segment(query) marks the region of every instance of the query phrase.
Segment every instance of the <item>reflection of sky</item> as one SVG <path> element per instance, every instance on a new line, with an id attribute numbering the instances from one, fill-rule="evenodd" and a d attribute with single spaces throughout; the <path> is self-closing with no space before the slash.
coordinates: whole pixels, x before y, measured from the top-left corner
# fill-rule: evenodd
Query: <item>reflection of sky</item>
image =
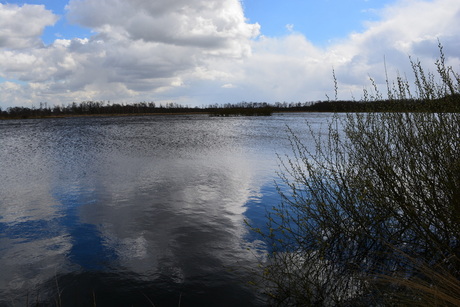
<path id="1" fill-rule="evenodd" d="M 119 263 L 135 272 L 141 273 L 147 270 L 155 270 L 158 264 L 167 263 L 170 268 L 182 277 L 195 261 L 202 260 L 201 267 L 206 266 L 205 259 L 210 262 L 211 257 L 223 261 L 231 259 L 224 254 L 233 249 L 239 249 L 239 238 L 245 231 L 243 224 L 243 205 L 246 201 L 251 189 L 251 169 L 244 161 L 234 158 L 213 157 L 209 155 L 205 158 L 187 159 L 156 159 L 149 162 L 143 159 L 134 159 L 124 160 L 125 164 L 117 170 L 117 165 L 109 170 L 112 180 L 104 184 L 106 202 L 82 209 L 82 219 L 94 223 L 105 221 L 103 231 L 111 247 L 117 251 Z M 127 163 L 131 164 L 131 169 L 137 169 L 136 173 L 128 178 L 121 176 Z M 218 158 L 220 166 L 213 165 Z M 199 274 L 193 269 L 191 275 Z M 119 198 L 120 193 L 125 196 Z"/>
<path id="2" fill-rule="evenodd" d="M 8 240 L 27 248 L 29 253 L 35 254 L 38 250 L 34 250 L 37 242 L 45 243 L 45 251 L 43 256 L 45 256 L 51 251 L 56 250 L 65 254 L 68 260 L 86 270 L 99 270 L 104 269 L 103 264 L 108 264 L 114 259 L 114 253 L 105 247 L 104 241 L 95 225 L 83 223 L 81 223 L 79 216 L 79 208 L 84 205 L 90 205 L 95 201 L 87 196 L 84 191 L 72 190 L 63 194 L 55 193 L 56 200 L 60 202 L 53 218 L 49 219 L 33 219 L 15 222 L 0 222 L 0 230 L 1 238 L 6 241 Z M 3 247 L 1 251 L 6 252 L 5 256 L 12 256 L 7 248 Z M 44 249 L 40 245 L 39 250 Z"/>
<path id="3" fill-rule="evenodd" d="M 246 209 L 245 214 L 248 222 L 252 227 L 261 229 L 264 233 L 268 233 L 267 225 L 266 214 L 271 208 L 279 203 L 280 199 L 277 191 L 273 182 L 271 182 L 261 187 L 258 197 L 252 197 L 247 201 L 245 205 Z M 246 234 L 245 239 L 249 241 L 263 240 L 263 238 L 258 234 L 252 231 L 251 231 Z"/>
<path id="4" fill-rule="evenodd" d="M 265 206 L 279 200 L 273 185 L 277 162 L 275 152 L 286 152 L 287 145 L 285 123 L 298 129 L 303 121 L 294 115 L 290 117 L 276 116 L 262 120 L 243 118 L 224 119 L 203 117 L 167 117 L 78 119 L 16 122 L 25 124 L 14 127 L 0 125 L 0 141 L 9 147 L 0 147 L 0 162 L 5 180 L 0 190 L 0 255 L 5 269 L 0 281 L 0 290 L 12 288 L 12 279 L 18 288 L 25 287 L 24 280 L 33 286 L 59 272 L 76 270 L 91 271 L 116 270 L 127 273 L 134 273 L 147 280 L 164 277 L 174 283 L 181 284 L 189 282 L 222 283 L 228 276 L 224 268 L 250 263 L 253 254 L 244 248 L 249 235 L 243 219 L 261 222 Z"/>
<path id="5" fill-rule="evenodd" d="M 104 240 L 96 226 L 92 224 L 82 223 L 79 216 L 79 207 L 86 205 L 90 206 L 96 202 L 90 195 L 86 195 L 87 191 L 78 191 L 73 190 L 69 194 L 69 190 L 62 193 L 57 191 L 54 195 L 61 204 L 61 217 L 57 226 L 65 232 L 71 246 L 67 253 L 67 257 L 69 261 L 80 266 L 84 270 L 104 270 L 116 257 L 115 252 L 107 247 Z"/>
<path id="6" fill-rule="evenodd" d="M 273 252 L 273 243 L 276 243 L 277 252 L 284 251 L 286 246 L 294 247 L 296 243 L 289 238 L 288 232 L 283 232 L 279 229 L 277 229 L 278 225 L 282 225 L 291 229 L 294 233 L 298 233 L 298 226 L 292 217 L 296 214 L 294 210 L 290 210 L 289 206 L 281 207 L 281 196 L 279 195 L 278 188 L 284 193 L 286 197 L 289 197 L 290 189 L 287 185 L 281 182 L 281 180 L 277 180 L 278 190 L 273 182 L 262 186 L 258 197 L 254 197 L 249 199 L 245 206 L 247 209 L 245 215 L 250 226 L 261 231 L 265 235 L 272 233 L 276 239 L 282 239 L 285 246 L 276 242 L 270 241 L 270 237 L 264 237 L 260 234 L 254 231 L 250 231 L 244 236 L 244 240 L 252 243 L 260 255 L 268 250 Z M 274 212 L 273 207 L 283 210 L 285 219 Z M 269 212 L 272 221 L 272 225 L 267 225 Z"/>

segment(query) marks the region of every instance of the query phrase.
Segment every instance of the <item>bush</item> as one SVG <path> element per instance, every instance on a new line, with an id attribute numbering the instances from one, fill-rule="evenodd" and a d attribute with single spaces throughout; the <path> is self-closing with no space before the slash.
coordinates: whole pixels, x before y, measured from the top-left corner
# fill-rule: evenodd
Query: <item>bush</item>
<path id="1" fill-rule="evenodd" d="M 255 283 L 278 305 L 327 305 L 331 306 L 404 304 L 417 305 L 460 305 L 460 113 L 460 77 L 450 67 L 446 67 L 441 44 L 441 57 L 437 61 L 439 81 L 430 73 L 425 74 L 420 63 L 411 61 L 415 78 L 415 98 L 407 81 L 399 78 L 395 84 L 387 81 L 388 103 L 409 99 L 416 102 L 412 112 L 376 112 L 335 115 L 330 123 L 328 136 L 324 139 L 310 131 L 315 136 L 316 150 L 310 151 L 295 133 L 290 132 L 292 155 L 280 158 L 281 164 L 279 192 L 283 201 L 266 213 L 268 220 L 266 230 L 255 229 L 271 247 Z M 376 100 L 381 97 L 377 91 Z"/>

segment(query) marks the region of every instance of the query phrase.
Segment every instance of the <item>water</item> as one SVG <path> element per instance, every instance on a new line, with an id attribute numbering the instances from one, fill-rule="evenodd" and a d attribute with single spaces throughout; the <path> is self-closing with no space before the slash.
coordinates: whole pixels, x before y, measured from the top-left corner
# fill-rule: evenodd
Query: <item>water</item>
<path id="1" fill-rule="evenodd" d="M 257 266 L 255 256 L 263 247 L 252 235 L 244 223 L 245 219 L 259 223 L 263 221 L 266 206 L 270 206 L 280 201 L 272 182 L 277 179 L 278 162 L 275 154 L 290 153 L 286 124 L 300 135 L 306 136 L 306 120 L 316 129 L 331 117 L 327 114 L 276 114 L 269 118 L 215 118 L 204 115 L 82 118 L 0 121 L 0 306 L 23 306 L 38 302 L 46 305 L 87 306 L 95 303 L 99 306 L 264 306 L 264 299 L 246 284 L 249 268 Z"/>

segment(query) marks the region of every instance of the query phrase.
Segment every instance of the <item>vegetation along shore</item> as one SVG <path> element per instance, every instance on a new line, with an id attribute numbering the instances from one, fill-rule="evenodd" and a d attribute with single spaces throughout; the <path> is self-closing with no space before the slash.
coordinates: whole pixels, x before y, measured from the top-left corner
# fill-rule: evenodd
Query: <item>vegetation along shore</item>
<path id="1" fill-rule="evenodd" d="M 376 107 L 361 113 L 351 113 L 333 118 L 326 134 L 310 133 L 316 145 L 314 150 L 309 150 L 296 133 L 290 132 L 292 154 L 280 157 L 279 186 L 288 187 L 286 191 L 280 187 L 281 202 L 267 211 L 266 225 L 249 224 L 267 245 L 268 252 L 261 261 L 261 269 L 255 271 L 254 283 L 276 306 L 460 306 L 460 112 L 460 74 L 447 64 L 440 44 L 441 57 L 436 61 L 437 74 L 425 73 L 420 63 L 411 61 L 415 83 L 412 88 L 406 80 L 400 79 L 393 83 L 387 80 L 388 100 L 374 100 Z M 376 97 L 382 97 L 376 88 Z M 383 110 L 399 112 L 379 112 Z"/>
<path id="2" fill-rule="evenodd" d="M 165 105 L 159 105 L 153 102 L 147 102 L 119 104 L 113 104 L 101 101 L 87 101 L 62 105 L 49 106 L 42 102 L 39 107 L 10 107 L 5 110 L 0 109 L 0 119 L 52 118 L 76 116 L 97 116 L 150 115 L 205 114 L 224 117 L 233 116 L 269 116 L 275 112 L 412 112 L 457 112 L 460 108 L 460 95 L 456 93 L 448 93 L 444 96 L 424 98 L 407 98 L 351 101 L 341 100 L 333 100 L 297 103 L 280 102 L 271 104 L 263 102 L 242 102 L 233 104 L 213 105 L 198 107 L 189 107 L 174 103 L 169 103 Z"/>

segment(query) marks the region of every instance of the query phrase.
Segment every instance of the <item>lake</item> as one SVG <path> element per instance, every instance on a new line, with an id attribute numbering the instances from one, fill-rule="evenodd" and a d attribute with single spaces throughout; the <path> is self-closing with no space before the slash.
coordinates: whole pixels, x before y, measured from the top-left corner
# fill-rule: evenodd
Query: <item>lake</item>
<path id="1" fill-rule="evenodd" d="M 286 124 L 309 143 L 307 121 L 313 129 L 323 128 L 332 115 L 320 113 L 282 113 L 267 117 L 240 117 L 224 118 L 195 115 L 120 117 L 83 117 L 0 121 L 0 306 L 23 306 L 37 302 L 44 305 L 87 306 L 96 302 L 97 306 L 264 306 L 264 298 L 247 284 L 251 268 L 257 268 L 257 255 L 264 252 L 263 242 L 258 241 L 245 224 L 245 219 L 254 223 L 263 223 L 266 206 L 271 207 L 280 201 L 274 183 L 277 178 L 278 160 L 276 154 L 291 153 Z"/>

